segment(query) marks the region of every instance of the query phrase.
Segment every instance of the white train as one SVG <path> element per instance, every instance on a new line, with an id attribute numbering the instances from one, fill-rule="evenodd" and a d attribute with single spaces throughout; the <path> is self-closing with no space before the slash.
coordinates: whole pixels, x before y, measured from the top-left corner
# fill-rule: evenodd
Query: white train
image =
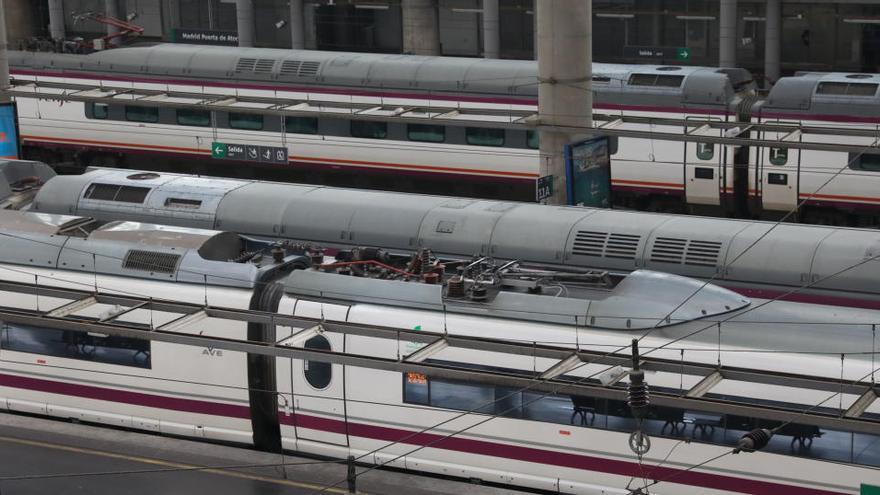
<path id="1" fill-rule="evenodd" d="M 363 462 L 386 463 L 399 468 L 571 494 L 626 494 L 635 477 L 662 480 L 650 492 L 684 494 L 857 494 L 861 483 L 880 485 L 880 443 L 874 435 L 795 425 L 781 431 L 763 452 L 726 456 L 692 471 L 691 466 L 728 451 L 737 438 L 756 424 L 754 419 L 718 414 L 718 425 L 680 446 L 684 433 L 676 426 L 692 412 L 656 409 L 643 427 L 654 436 L 652 449 L 639 464 L 626 443 L 633 423 L 622 403 L 595 398 L 579 417 L 572 397 L 523 391 L 513 396 L 509 388 L 451 381 L 429 376 L 290 359 L 252 360 L 242 353 L 91 333 L 31 328 L 5 322 L 0 329 L 0 408 L 173 434 L 338 457 L 368 455 Z M 658 325 L 642 344 L 645 351 L 707 326 L 713 330 L 687 339 L 655 356 L 714 363 L 723 354 L 725 366 L 746 366 L 837 378 L 841 373 L 840 357 L 811 352 L 847 353 L 870 348 L 872 325 L 880 316 L 876 310 L 846 310 L 789 302 L 767 303 L 686 278 L 639 270 L 628 276 L 583 271 L 561 272 L 535 266 L 476 264 L 462 272 L 467 282 L 464 299 L 450 293 L 450 284 L 428 284 L 389 274 L 387 268 L 365 268 L 355 277 L 343 274 L 346 267 L 305 268 L 303 255 L 276 255 L 254 274 L 266 252 L 246 249 L 238 236 L 209 231 L 119 222 L 97 227 L 89 218 L 1 211 L 0 280 L 4 285 L 4 307 L 19 310 L 58 310 L 56 315 L 156 328 L 177 318 L 178 314 L 97 304 L 66 306 L 70 300 L 33 296 L 34 283 L 61 288 L 161 299 L 173 293 L 175 300 L 213 307 L 270 310 L 285 315 L 419 330 L 511 342 L 549 342 L 562 347 L 606 350 Z M 418 343 L 320 331 L 299 346 L 395 360 L 419 349 Z M 554 361 L 525 355 L 476 352 L 451 348 L 432 357 L 442 363 L 535 376 Z M 715 391 L 720 398 L 748 397 L 749 401 L 798 410 L 822 400 L 787 387 L 747 388 L 733 383 Z M 244 321 L 205 319 L 176 327 L 176 332 L 238 339 L 255 338 Z M 647 379 L 658 390 L 683 390 L 696 384 L 689 375 L 655 373 Z M 843 378 L 856 380 L 869 375 L 872 364 L 866 356 L 847 359 Z M 415 271 L 411 260 L 402 265 L 375 250 L 356 258 Z M 282 290 L 276 298 L 254 297 L 254 288 L 274 280 Z M 261 338 L 280 343 L 301 329 L 279 326 Z M 572 379 L 583 379 L 603 367 L 591 364 L 567 374 Z M 503 288 L 516 282 L 532 281 L 533 291 Z M 875 422 L 880 408 L 871 406 L 862 419 Z M 836 404 L 814 409 L 836 415 Z M 457 416 L 487 403 L 481 412 Z M 15 283 L 32 290 L 9 291 Z M 842 402 L 846 408 L 856 399 L 848 396 Z M 771 359 L 762 351 L 778 349 Z M 430 257 L 430 271 L 440 266 Z M 489 422 L 487 414 L 504 413 Z"/>
<path id="2" fill-rule="evenodd" d="M 346 114 L 345 103 L 374 105 L 431 115 L 431 106 L 489 110 L 535 110 L 537 90 L 535 62 L 179 45 L 120 48 L 87 56 L 15 52 L 10 57 L 14 79 L 62 86 L 18 98 L 25 155 L 51 163 L 75 159 L 86 165 L 122 166 L 253 177 L 256 172 L 289 180 L 532 201 L 538 170 L 537 134 L 494 124 L 486 128 L 439 119 L 435 125 L 357 120 Z M 876 136 L 835 135 L 834 129 L 874 129 L 878 122 L 880 76 L 864 74 L 811 74 L 782 78 L 765 100 L 756 99 L 750 75 L 742 69 L 596 64 L 594 68 L 595 110 L 601 113 L 663 119 L 710 119 L 743 123 L 744 136 L 779 141 L 781 146 L 740 148 L 622 137 L 613 157 L 612 184 L 616 204 L 655 211 L 694 212 L 752 217 L 778 215 L 805 201 L 798 218 L 813 223 L 875 225 L 877 220 L 877 156 L 872 149 Z M 254 97 L 266 100 L 241 106 L 272 109 L 276 98 L 297 99 L 304 116 L 291 118 L 210 109 L 208 104 L 176 109 L 158 104 L 176 100 L 144 94 L 135 101 L 123 93 L 125 89 L 189 92 L 191 102 L 198 95 Z M 213 142 L 285 147 L 289 156 L 273 167 L 210 158 Z M 771 122 L 824 127 L 829 132 L 809 134 L 811 141 L 865 147 L 866 153 L 785 149 L 784 142 L 805 138 L 800 132 L 748 131 L 746 124 Z M 620 128 L 674 132 L 722 132 L 660 122 L 656 125 L 625 123 Z M 99 102 L 39 100 L 38 94 L 75 94 L 98 100 L 103 94 L 113 97 Z M 829 176 L 842 170 L 828 185 Z"/>
<path id="3" fill-rule="evenodd" d="M 773 298 L 830 305 L 880 309 L 880 235 L 875 230 L 679 216 L 665 214 L 542 205 L 335 188 L 244 180 L 222 179 L 99 168 L 81 175 L 62 175 L 51 178 L 33 198 L 32 211 L 95 217 L 105 221 L 125 220 L 232 231 L 265 239 L 277 238 L 316 242 L 334 247 L 370 246 L 407 252 L 425 245 L 444 255 L 468 258 L 474 255 L 530 261 L 557 266 L 601 269 L 625 272 L 647 269 L 705 279 L 750 297 Z"/>

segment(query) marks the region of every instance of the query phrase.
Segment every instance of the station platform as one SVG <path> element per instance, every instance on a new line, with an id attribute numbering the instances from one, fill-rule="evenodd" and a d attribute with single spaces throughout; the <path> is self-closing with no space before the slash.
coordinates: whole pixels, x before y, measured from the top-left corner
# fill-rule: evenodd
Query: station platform
<path id="1" fill-rule="evenodd" d="M 259 452 L 247 449 L 46 419 L 3 413 L 0 417 L 0 491 L 20 495 L 52 494 L 135 495 L 209 493 L 213 495 L 256 495 L 347 494 L 346 466 L 317 459 Z M 452 493 L 465 493 L 476 495 L 513 495 L 521 492 L 451 480 L 421 476 L 386 470 L 374 470 L 357 478 L 357 493 L 368 494 L 438 495 Z M 325 487 L 341 481 L 335 488 Z"/>

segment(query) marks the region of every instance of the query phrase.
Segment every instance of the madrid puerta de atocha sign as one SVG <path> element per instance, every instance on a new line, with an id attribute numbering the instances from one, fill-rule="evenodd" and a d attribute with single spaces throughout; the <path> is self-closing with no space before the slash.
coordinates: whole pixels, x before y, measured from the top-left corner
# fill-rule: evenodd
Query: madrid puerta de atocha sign
<path id="1" fill-rule="evenodd" d="M 228 46 L 238 46 L 238 34 L 234 31 L 225 31 L 176 28 L 173 32 L 173 41 L 177 43 L 206 44 Z"/>

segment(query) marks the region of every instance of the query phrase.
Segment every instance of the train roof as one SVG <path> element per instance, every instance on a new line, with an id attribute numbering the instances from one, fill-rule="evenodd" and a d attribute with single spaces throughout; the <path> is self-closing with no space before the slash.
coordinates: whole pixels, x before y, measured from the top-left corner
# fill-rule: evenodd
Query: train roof
<path id="1" fill-rule="evenodd" d="M 767 98 L 762 104 L 761 109 L 768 112 L 787 112 L 794 111 L 805 114 L 876 117 L 880 109 L 880 75 L 863 73 L 830 73 L 804 72 L 794 76 L 780 78 L 771 90 Z"/>
<path id="2" fill-rule="evenodd" d="M 447 57 L 274 49 L 270 48 L 236 48 L 181 44 L 156 44 L 158 45 L 121 48 L 85 55 L 26 52 L 10 52 L 10 65 L 51 69 L 133 73 L 155 76 L 193 77 L 224 80 L 228 79 L 344 87 L 393 89 L 411 92 L 468 93 L 531 97 L 537 97 L 537 62 L 525 60 L 490 60 L 479 58 Z M 683 104 L 728 104 L 741 91 L 753 88 L 750 73 L 744 69 L 722 69 L 707 67 L 605 64 L 596 63 L 593 67 L 594 91 L 599 95 L 621 93 L 647 93 L 648 97 L 661 95 L 674 96 Z"/>
<path id="3" fill-rule="evenodd" d="M 36 211 L 158 223 L 170 223 L 229 231 L 266 238 L 282 238 L 345 246 L 372 246 L 411 251 L 423 246 L 445 255 L 466 256 L 478 255 L 548 264 L 602 268 L 623 271 L 646 269 L 698 277 L 743 282 L 755 282 L 797 287 L 808 277 L 813 277 L 812 289 L 880 294 L 876 281 L 880 276 L 880 261 L 863 262 L 857 269 L 824 279 L 830 274 L 864 260 L 872 260 L 880 250 L 880 234 L 871 230 L 726 219 L 575 207 L 566 207 L 281 183 L 164 174 L 144 181 L 131 170 L 95 169 L 81 176 L 58 176 L 43 187 L 31 207 Z M 141 203 L 87 197 L 91 187 L 104 183 L 119 187 L 142 186 L 154 182 Z"/>
<path id="4" fill-rule="evenodd" d="M 132 277 L 239 287 L 252 287 L 266 267 L 261 264 L 266 258 L 249 258 L 247 262 L 240 263 L 233 261 L 241 257 L 249 243 L 237 234 L 202 229 L 127 221 L 115 221 L 102 224 L 89 217 L 8 210 L 0 210 L 0 263 Z M 270 261 L 267 266 L 274 267 L 276 263 Z"/>

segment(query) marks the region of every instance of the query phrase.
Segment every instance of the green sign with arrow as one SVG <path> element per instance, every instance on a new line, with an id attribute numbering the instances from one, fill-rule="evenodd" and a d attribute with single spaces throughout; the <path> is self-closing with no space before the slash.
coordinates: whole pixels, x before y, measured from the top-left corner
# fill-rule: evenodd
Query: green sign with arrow
<path id="1" fill-rule="evenodd" d="M 211 149 L 212 153 L 212 158 L 219 159 L 226 158 L 228 150 L 228 146 L 224 143 L 214 142 L 213 141 Z"/>
<path id="2" fill-rule="evenodd" d="M 691 50 L 692 49 L 688 48 L 681 47 L 676 49 L 676 58 L 679 60 L 684 60 L 682 61 L 690 60 L 691 54 Z"/>

